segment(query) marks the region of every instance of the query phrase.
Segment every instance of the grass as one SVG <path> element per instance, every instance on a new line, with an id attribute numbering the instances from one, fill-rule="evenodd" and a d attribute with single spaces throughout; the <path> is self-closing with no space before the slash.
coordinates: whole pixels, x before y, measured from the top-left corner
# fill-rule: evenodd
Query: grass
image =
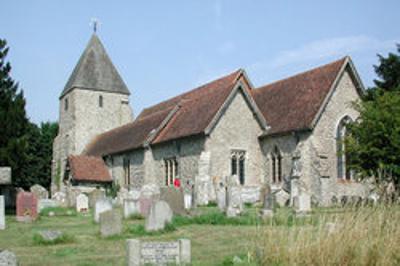
<path id="1" fill-rule="evenodd" d="M 74 238 L 71 236 L 67 234 L 63 234 L 63 235 L 53 240 L 47 240 L 42 237 L 39 233 L 35 233 L 33 236 L 33 241 L 35 245 L 52 245 L 61 244 L 70 243 L 74 242 Z"/>
<path id="2" fill-rule="evenodd" d="M 345 208 L 336 213 L 331 210 L 323 210 L 313 216 L 318 216 L 318 222 L 307 227 L 294 224 L 290 227 L 284 228 L 266 227 L 262 229 L 258 238 L 257 248 L 254 252 L 258 256 L 259 264 L 266 265 L 400 265 L 400 230 L 398 224 L 400 217 L 400 211 L 399 206 L 379 206 L 377 207 Z"/>
<path id="3" fill-rule="evenodd" d="M 238 256 L 243 263 L 238 265 L 400 265 L 400 236 L 398 225 L 400 218 L 400 206 L 385 207 L 381 206 L 377 208 L 363 207 L 358 209 L 346 208 L 318 208 L 308 217 L 297 218 L 288 208 L 279 208 L 272 219 L 262 220 L 257 217 L 258 209 L 253 207 L 246 210 L 246 214 L 237 218 L 227 218 L 219 213 L 215 207 L 202 207 L 197 210 L 198 215 L 194 217 L 177 216 L 173 219 L 172 227 L 162 232 L 144 233 L 144 220 L 128 219 L 123 221 L 123 235 L 109 239 L 99 237 L 99 225 L 92 223 L 93 219 L 92 214 L 68 216 L 43 217 L 32 223 L 17 223 L 14 216 L 6 216 L 6 230 L 0 231 L 0 249 L 9 249 L 17 255 L 21 265 L 126 265 L 126 239 L 136 238 L 148 241 L 166 241 L 187 238 L 191 240 L 193 265 L 232 265 L 234 257 Z M 45 230 L 60 230 L 74 238 L 72 242 L 65 242 L 54 245 L 41 245 L 32 241 L 36 231 Z M 335 231 L 332 228 L 332 223 L 336 225 Z"/>
<path id="4" fill-rule="evenodd" d="M 41 216 L 48 216 L 50 212 L 53 212 L 55 216 L 76 216 L 77 214 L 76 210 L 73 208 L 52 207 L 51 207 L 49 207 L 41 210 L 40 213 Z"/>
<path id="5" fill-rule="evenodd" d="M 145 230 L 145 226 L 141 224 L 139 224 L 132 226 L 129 230 L 130 233 L 136 236 L 155 236 L 168 233 L 175 231 L 177 229 L 173 223 L 167 223 L 164 229 L 162 230 L 155 231 L 151 231 L 149 232 Z"/>

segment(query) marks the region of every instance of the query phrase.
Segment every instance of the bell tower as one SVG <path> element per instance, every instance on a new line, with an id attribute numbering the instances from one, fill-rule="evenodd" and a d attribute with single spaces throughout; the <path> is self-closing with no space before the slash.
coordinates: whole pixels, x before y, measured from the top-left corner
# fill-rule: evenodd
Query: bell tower
<path id="1" fill-rule="evenodd" d="M 67 159 L 69 155 L 76 155 L 82 153 L 86 145 L 97 135 L 104 132 L 132 121 L 133 117 L 131 108 L 129 104 L 129 98 L 130 92 L 107 54 L 104 47 L 95 32 L 94 32 L 91 38 L 67 82 L 59 98 L 59 132 L 53 143 L 52 180 L 52 192 L 59 191 L 63 185 L 62 181 Z"/>

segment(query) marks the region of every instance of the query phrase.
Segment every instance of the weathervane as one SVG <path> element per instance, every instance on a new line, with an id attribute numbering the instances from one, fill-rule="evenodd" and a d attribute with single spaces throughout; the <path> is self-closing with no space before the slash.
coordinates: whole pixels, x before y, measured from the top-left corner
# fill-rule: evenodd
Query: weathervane
<path id="1" fill-rule="evenodd" d="M 92 18 L 91 21 L 90 26 L 94 27 L 93 28 L 93 32 L 96 33 L 97 31 L 98 25 L 100 24 L 98 19 L 96 18 Z"/>

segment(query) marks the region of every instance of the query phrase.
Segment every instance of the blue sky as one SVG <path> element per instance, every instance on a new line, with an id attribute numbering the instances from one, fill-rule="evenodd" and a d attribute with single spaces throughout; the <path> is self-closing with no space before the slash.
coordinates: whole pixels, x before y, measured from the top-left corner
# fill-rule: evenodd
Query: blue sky
<path id="1" fill-rule="evenodd" d="M 136 116 L 144 108 L 183 92 L 203 83 L 243 67 L 256 87 L 328 62 L 346 55 L 351 56 L 366 86 L 371 86 L 375 77 L 372 65 L 377 63 L 376 53 L 386 55 L 390 51 L 395 51 L 395 42 L 400 43 L 400 32 L 398 28 L 398 12 L 400 8 L 400 1 L 340 1 L 231 1 L 215 0 L 189 1 L 81 1 L 77 0 L 61 1 L 48 0 L 30 1 L 3 1 L 0 28 L 0 38 L 6 38 L 11 49 L 8 58 L 13 67 L 12 76 L 18 81 L 26 96 L 28 116 L 35 122 L 58 120 L 58 98 L 67 80 L 85 47 L 92 33 L 90 22 L 92 18 L 98 18 L 100 22 L 98 33 L 109 54 L 131 92 L 131 104 Z"/>

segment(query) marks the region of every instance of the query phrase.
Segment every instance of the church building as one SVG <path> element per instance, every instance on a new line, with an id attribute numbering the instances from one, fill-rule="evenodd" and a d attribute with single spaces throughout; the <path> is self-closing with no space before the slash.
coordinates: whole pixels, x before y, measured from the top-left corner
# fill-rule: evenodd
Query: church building
<path id="1" fill-rule="evenodd" d="M 255 87 L 244 70 L 240 69 L 143 110 L 137 117 L 133 118 L 128 98 L 130 92 L 108 56 L 98 37 L 94 33 L 60 96 L 59 133 L 54 143 L 52 191 L 63 190 L 67 186 L 97 186 L 114 182 L 128 189 L 140 188 L 146 184 L 155 184 L 161 187 L 173 185 L 175 179 L 179 179 L 182 184 L 193 184 L 197 203 L 204 204 L 215 200 L 215 185 L 230 176 L 235 177 L 249 198 L 257 194 L 262 184 L 269 184 L 275 193 L 286 193 L 293 198 L 302 190 L 310 194 L 314 203 L 327 206 L 333 199 L 345 196 L 366 196 L 366 187 L 358 181 L 346 163 L 346 148 L 343 139 L 346 134 L 346 124 L 357 119 L 358 114 L 351 103 L 359 99 L 365 90 L 350 56 L 261 87 Z"/>

